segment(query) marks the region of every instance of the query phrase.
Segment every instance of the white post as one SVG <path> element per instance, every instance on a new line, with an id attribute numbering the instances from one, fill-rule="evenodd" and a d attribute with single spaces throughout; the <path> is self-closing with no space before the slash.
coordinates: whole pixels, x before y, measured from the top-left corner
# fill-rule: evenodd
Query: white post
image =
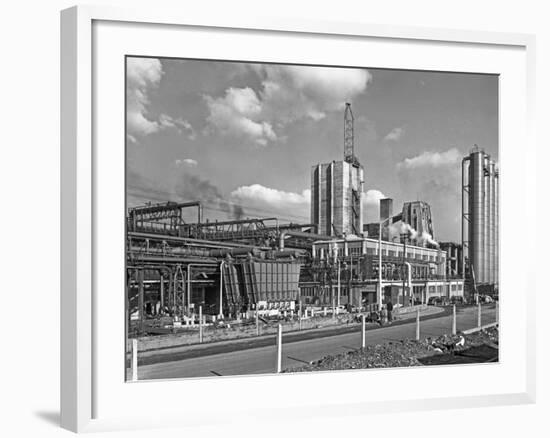
<path id="1" fill-rule="evenodd" d="M 495 301 L 495 321 L 498 325 L 499 321 L 499 302 L 497 301 Z"/>
<path id="2" fill-rule="evenodd" d="M 366 345 L 366 321 L 365 314 L 362 314 L 362 348 L 364 349 Z"/>
<path id="3" fill-rule="evenodd" d="M 417 309 L 416 314 L 416 340 L 419 341 L 420 339 L 420 313 L 419 309 Z"/>
<path id="4" fill-rule="evenodd" d="M 202 343 L 203 341 L 203 319 L 202 310 L 202 306 L 203 305 L 199 306 L 199 343 Z"/>
<path id="5" fill-rule="evenodd" d="M 340 303 L 341 287 L 341 282 L 340 277 L 341 279 L 340 268 L 340 260 L 338 259 L 337 265 L 338 269 L 337 276 L 338 285 L 337 290 L 337 312 L 339 312 Z"/>
<path id="6" fill-rule="evenodd" d="M 478 318 L 477 325 L 479 329 L 481 326 L 481 303 L 478 303 L 478 316 L 477 320 Z"/>
<path id="7" fill-rule="evenodd" d="M 277 347 L 277 373 L 281 373 L 282 369 L 282 326 L 280 323 L 278 326 Z"/>
<path id="8" fill-rule="evenodd" d="M 299 305 L 299 330 L 302 330 L 302 304 L 300 300 Z"/>
<path id="9" fill-rule="evenodd" d="M 257 305 L 256 303 L 256 315 L 255 313 L 256 319 L 256 328 L 257 336 L 261 335 L 260 334 L 259 317 L 258 303 Z"/>
<path id="10" fill-rule="evenodd" d="M 335 304 L 335 300 L 333 296 L 332 303 L 332 317 L 334 318 L 336 317 Z"/>
<path id="11" fill-rule="evenodd" d="M 456 335 L 456 306 L 457 305 L 453 304 L 452 322 L 452 334 L 455 335 Z"/>
<path id="12" fill-rule="evenodd" d="M 219 316 L 221 320 L 223 317 L 223 310 L 222 306 L 223 302 L 223 271 L 224 261 L 221 261 L 220 266 L 220 280 L 219 289 L 220 287 L 219 294 Z"/>
<path id="13" fill-rule="evenodd" d="M 138 349 L 138 341 L 135 337 L 133 340 L 132 338 L 131 363 L 132 377 L 132 381 L 137 381 L 138 379 L 138 361 L 137 357 Z"/>

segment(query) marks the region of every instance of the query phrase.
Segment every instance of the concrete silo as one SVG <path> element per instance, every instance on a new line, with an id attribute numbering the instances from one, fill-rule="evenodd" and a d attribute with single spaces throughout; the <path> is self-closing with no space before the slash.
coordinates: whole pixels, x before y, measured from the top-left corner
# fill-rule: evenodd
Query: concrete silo
<path id="1" fill-rule="evenodd" d="M 465 262 L 463 266 L 466 270 L 465 275 L 480 289 L 491 293 L 498 284 L 498 165 L 486 152 L 476 146 L 462 162 L 462 192 L 463 196 L 462 209 L 462 234 Z"/>

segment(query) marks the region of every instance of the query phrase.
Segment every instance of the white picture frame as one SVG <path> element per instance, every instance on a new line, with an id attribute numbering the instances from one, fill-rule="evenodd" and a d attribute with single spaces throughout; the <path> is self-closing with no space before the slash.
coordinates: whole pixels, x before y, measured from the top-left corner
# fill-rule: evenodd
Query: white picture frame
<path id="1" fill-rule="evenodd" d="M 383 42 L 390 48 L 405 43 L 413 47 L 433 47 L 481 48 L 496 55 L 510 52 L 510 60 L 522 60 L 514 63 L 517 75 L 510 74 L 510 89 L 514 89 L 520 105 L 512 110 L 508 94 L 501 100 L 502 174 L 511 162 L 511 140 L 522 142 L 524 154 L 536 155 L 533 133 L 535 38 L 530 35 L 378 25 L 362 23 L 315 22 L 294 18 L 246 17 L 228 20 L 215 14 L 202 15 L 186 10 L 177 11 L 152 8 L 139 10 L 104 7 L 78 6 L 61 12 L 61 380 L 61 426 L 75 432 L 190 425 L 204 420 L 199 413 L 186 418 L 176 410 L 166 413 L 159 412 L 149 417 L 112 408 L 103 408 L 105 397 L 105 370 L 112 366 L 104 362 L 106 354 L 101 355 L 104 321 L 98 322 L 97 313 L 104 303 L 97 295 L 101 272 L 99 254 L 103 247 L 97 239 L 101 225 L 102 184 L 106 184 L 105 176 L 98 186 L 100 172 L 115 181 L 116 168 L 104 167 L 94 148 L 100 133 L 95 125 L 102 116 L 98 111 L 98 98 L 95 94 L 101 70 L 94 63 L 102 53 L 101 36 L 94 27 L 99 23 L 148 27 L 150 32 L 162 32 L 180 27 L 204 33 L 233 30 L 252 39 L 268 33 L 275 39 L 282 37 L 303 38 L 310 36 L 354 40 L 357 44 L 367 40 Z M 347 402 L 321 403 L 313 396 L 297 405 L 277 408 L 278 414 L 294 417 L 298 405 L 303 416 L 356 415 L 377 412 L 531 403 L 535 401 L 535 312 L 533 304 L 536 291 L 531 268 L 526 262 L 520 263 L 515 273 L 505 272 L 507 260 L 503 260 L 502 338 L 521 342 L 512 383 L 506 390 L 483 393 L 443 391 L 414 395 L 415 385 L 410 386 L 409 392 L 399 390 L 384 398 L 369 398 L 366 392 L 358 391 Z M 349 378 L 350 374 L 332 373 L 322 375 L 267 377 L 247 377 L 181 382 L 149 382 L 138 385 L 119 383 L 131 388 L 132 396 L 169 385 L 187 385 L 194 390 L 203 387 L 213 390 L 218 385 L 237 385 L 251 389 L 263 379 L 274 387 L 292 379 L 291 383 L 313 387 L 323 379 L 332 382 L 338 379 Z M 533 169 L 527 170 L 525 159 L 519 158 L 516 176 L 519 180 L 517 188 L 503 181 L 503 209 L 507 206 L 506 197 L 524 194 L 521 202 L 534 205 L 535 177 Z M 208 414 L 222 424 L 237 415 L 262 417 L 262 411 L 235 406 L 229 411 L 210 405 Z M 511 316 L 505 305 L 511 302 L 505 290 L 507 285 L 522 292 L 513 298 L 518 320 L 513 332 L 507 329 Z M 502 237 L 504 248 L 519 247 L 531 254 L 534 244 L 528 240 L 507 244 L 504 227 Z M 519 115 L 518 126 L 502 129 L 506 118 Z M 527 210 L 522 213 L 524 221 L 534 222 L 535 210 Z M 383 376 L 408 373 L 412 370 L 387 370 Z M 124 226 L 122 215 L 120 227 L 113 231 L 116 240 Z M 514 361 L 505 356 L 500 365 L 505 368 Z M 422 370 L 415 370 L 415 378 L 425 378 Z M 512 213 L 504 220 L 512 222 L 519 218 Z M 458 57 L 454 62 L 458 72 L 462 61 Z M 120 403 L 113 388 L 113 404 Z M 124 140 L 122 136 L 116 148 L 123 148 Z M 124 94 L 123 82 L 120 77 L 120 93 Z M 493 73 L 502 74 L 495 65 Z M 393 69 L 400 65 L 396 58 Z M 368 370 L 355 373 L 374 373 Z"/>

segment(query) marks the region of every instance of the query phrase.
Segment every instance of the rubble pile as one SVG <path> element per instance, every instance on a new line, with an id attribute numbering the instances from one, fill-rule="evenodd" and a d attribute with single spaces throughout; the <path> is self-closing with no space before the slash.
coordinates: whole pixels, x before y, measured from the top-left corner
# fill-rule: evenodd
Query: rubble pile
<path id="1" fill-rule="evenodd" d="M 475 346 L 486 344 L 498 347 L 498 329 L 493 328 L 488 330 L 478 332 L 468 335 L 445 335 L 434 338 L 426 338 L 419 341 L 411 340 L 391 341 L 342 354 L 326 357 L 311 364 L 285 370 L 287 372 L 317 371 L 351 369 L 379 368 L 421 366 L 423 364 L 417 359 L 435 355 L 451 355 L 457 352 L 463 351 Z"/>

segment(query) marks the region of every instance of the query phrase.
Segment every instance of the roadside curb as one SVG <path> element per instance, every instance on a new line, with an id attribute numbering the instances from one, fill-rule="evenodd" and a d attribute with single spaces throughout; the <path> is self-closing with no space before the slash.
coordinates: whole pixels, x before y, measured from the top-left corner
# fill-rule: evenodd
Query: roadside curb
<path id="1" fill-rule="evenodd" d="M 494 323 L 487 324 L 480 327 L 477 327 L 470 329 L 465 330 L 460 333 L 462 333 L 466 335 L 471 334 L 476 332 L 485 330 L 489 328 L 496 327 L 500 324 L 497 322 L 492 322 Z"/>

